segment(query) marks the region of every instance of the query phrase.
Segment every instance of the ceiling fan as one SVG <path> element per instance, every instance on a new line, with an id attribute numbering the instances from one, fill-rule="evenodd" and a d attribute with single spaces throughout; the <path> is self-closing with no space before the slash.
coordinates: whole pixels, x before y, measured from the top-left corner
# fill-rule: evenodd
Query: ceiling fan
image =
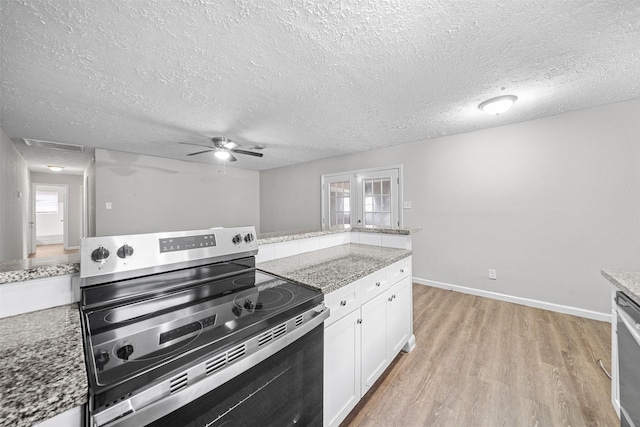
<path id="1" fill-rule="evenodd" d="M 232 153 L 248 155 L 259 157 L 263 157 L 262 153 L 238 149 L 240 145 L 224 137 L 215 137 L 211 138 L 213 145 L 207 145 L 183 142 L 179 144 L 199 146 L 208 148 L 205 150 L 187 154 L 187 156 L 193 156 L 213 151 L 215 156 L 220 159 L 234 162 L 237 160 Z M 262 146 L 256 146 L 255 149 L 262 149 Z"/>

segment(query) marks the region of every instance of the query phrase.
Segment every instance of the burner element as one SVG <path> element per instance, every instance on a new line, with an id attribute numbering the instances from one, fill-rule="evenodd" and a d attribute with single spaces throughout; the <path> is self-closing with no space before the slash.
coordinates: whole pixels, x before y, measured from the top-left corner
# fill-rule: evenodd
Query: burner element
<path id="1" fill-rule="evenodd" d="M 234 305 L 240 310 L 244 309 L 251 312 L 269 311 L 277 309 L 287 305 L 294 299 L 294 295 L 292 291 L 285 288 L 268 288 L 260 290 L 257 299 L 255 301 L 250 297 L 237 296 L 234 300 Z M 235 315 L 236 311 L 237 310 L 233 310 Z"/>

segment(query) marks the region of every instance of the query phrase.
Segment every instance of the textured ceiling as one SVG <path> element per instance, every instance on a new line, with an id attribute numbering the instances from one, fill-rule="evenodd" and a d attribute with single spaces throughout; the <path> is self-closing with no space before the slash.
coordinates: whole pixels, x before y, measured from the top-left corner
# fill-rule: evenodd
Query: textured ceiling
<path id="1" fill-rule="evenodd" d="M 31 155 L 19 138 L 40 139 L 178 159 L 217 163 L 211 154 L 185 157 L 198 149 L 177 142 L 206 143 L 211 136 L 226 136 L 248 148 L 258 143 L 266 146 L 263 159 L 239 155 L 234 167 L 261 170 L 382 147 L 507 124 L 640 97 L 640 2 L 633 0 L 514 1 L 317 0 L 206 1 L 202 0 L 4 0 L 0 2 L 1 38 L 0 125 L 33 165 L 43 160 L 35 154 Z M 512 110 L 498 117 L 487 116 L 476 108 L 482 100 L 502 94 L 514 94 L 519 98 Z"/>

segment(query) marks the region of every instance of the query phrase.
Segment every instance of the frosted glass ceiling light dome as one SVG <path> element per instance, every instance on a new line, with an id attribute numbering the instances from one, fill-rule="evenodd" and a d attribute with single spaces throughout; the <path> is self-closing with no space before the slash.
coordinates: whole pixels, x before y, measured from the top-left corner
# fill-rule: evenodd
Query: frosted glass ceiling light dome
<path id="1" fill-rule="evenodd" d="M 510 109 L 517 99 L 517 97 L 513 95 L 504 95 L 487 100 L 479 104 L 478 108 L 483 111 L 491 115 L 498 115 L 503 113 Z"/>
<path id="2" fill-rule="evenodd" d="M 222 160 L 226 160 L 230 158 L 230 154 L 228 151 L 220 150 L 221 151 L 216 151 L 214 154 L 217 158 Z"/>
<path id="3" fill-rule="evenodd" d="M 63 170 L 65 168 L 62 166 L 49 165 L 47 166 L 51 171 L 58 172 L 59 172 Z"/>

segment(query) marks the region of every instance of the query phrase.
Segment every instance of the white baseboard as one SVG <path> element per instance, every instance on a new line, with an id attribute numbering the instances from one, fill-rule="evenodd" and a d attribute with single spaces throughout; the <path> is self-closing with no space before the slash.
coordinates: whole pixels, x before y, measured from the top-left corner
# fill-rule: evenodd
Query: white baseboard
<path id="1" fill-rule="evenodd" d="M 525 298 L 494 292 L 467 287 L 413 277 L 413 283 L 435 287 L 454 291 L 503 301 L 547 310 L 570 315 L 601 321 L 611 322 L 611 314 L 598 312 L 575 307 L 562 305 L 543 301 Z"/>

